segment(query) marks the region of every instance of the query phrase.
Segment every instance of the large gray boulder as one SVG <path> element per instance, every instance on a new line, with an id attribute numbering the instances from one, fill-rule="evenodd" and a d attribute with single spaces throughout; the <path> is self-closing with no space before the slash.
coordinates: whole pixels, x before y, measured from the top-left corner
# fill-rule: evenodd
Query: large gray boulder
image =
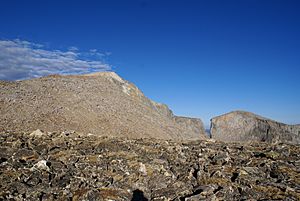
<path id="1" fill-rule="evenodd" d="M 215 117 L 211 119 L 211 134 L 213 139 L 229 142 L 245 142 L 252 141 L 275 142 L 283 142 L 296 144 L 300 143 L 300 125 L 289 125 L 274 121 L 249 112 L 241 111 L 235 111 L 219 116 Z"/>

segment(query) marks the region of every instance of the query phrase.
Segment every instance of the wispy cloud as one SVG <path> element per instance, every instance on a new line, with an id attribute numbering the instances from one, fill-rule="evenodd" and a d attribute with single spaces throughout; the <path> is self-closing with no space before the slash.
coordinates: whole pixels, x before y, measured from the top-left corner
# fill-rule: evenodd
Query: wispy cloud
<path id="1" fill-rule="evenodd" d="M 67 51 L 55 50 L 46 50 L 43 45 L 17 39 L 15 40 L 0 40 L 0 80 L 16 80 L 39 77 L 51 74 L 80 74 L 98 71 L 106 71 L 111 69 L 110 65 L 102 61 L 100 57 L 93 57 L 93 55 L 99 56 L 103 54 L 94 49 L 92 52 L 80 52 L 77 47 L 70 47 Z M 86 55 L 90 55 L 87 60 Z"/>
<path id="2" fill-rule="evenodd" d="M 72 46 L 67 49 L 70 51 L 75 51 L 75 52 L 80 50 L 76 47 L 74 46 Z"/>

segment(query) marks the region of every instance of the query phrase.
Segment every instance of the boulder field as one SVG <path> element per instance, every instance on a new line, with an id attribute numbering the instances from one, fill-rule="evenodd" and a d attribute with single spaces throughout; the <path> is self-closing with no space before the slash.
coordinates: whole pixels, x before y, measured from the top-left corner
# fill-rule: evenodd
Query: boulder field
<path id="1" fill-rule="evenodd" d="M 300 182 L 299 178 L 300 164 L 300 146 L 281 143 L 276 144 L 264 143 L 227 143 L 210 139 L 185 142 L 145 138 L 141 139 L 133 139 L 117 137 L 103 137 L 93 134 L 70 132 L 43 132 L 38 130 L 32 133 L 6 132 L 0 134 L 0 200 L 39 200 L 46 201 L 50 200 L 133 201 L 190 201 L 207 200 L 211 201 L 224 200 L 286 200 L 300 200 Z"/>

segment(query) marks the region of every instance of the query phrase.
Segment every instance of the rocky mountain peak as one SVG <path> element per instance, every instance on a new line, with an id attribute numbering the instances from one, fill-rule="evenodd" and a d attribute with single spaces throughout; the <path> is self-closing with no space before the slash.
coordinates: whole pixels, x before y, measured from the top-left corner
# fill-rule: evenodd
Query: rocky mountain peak
<path id="1" fill-rule="evenodd" d="M 84 74 L 81 76 L 90 77 L 103 77 L 117 81 L 121 83 L 125 83 L 125 79 L 124 81 L 117 73 L 110 71 L 106 71 L 102 72 L 97 72 L 88 74 Z"/>
<path id="2" fill-rule="evenodd" d="M 1 82 L 0 99 L 0 110 L 1 114 L 0 119 L 0 131 L 11 130 L 17 130 L 30 131 L 38 129 L 49 131 L 59 131 L 70 130 L 101 135 L 119 136 L 135 138 L 155 138 L 180 140 L 201 139 L 206 137 L 202 121 L 199 119 L 176 117 L 166 105 L 155 102 L 149 99 L 133 84 L 123 79 L 114 72 L 100 72 L 84 75 L 67 75 L 65 76 L 57 75 L 15 82 Z"/>

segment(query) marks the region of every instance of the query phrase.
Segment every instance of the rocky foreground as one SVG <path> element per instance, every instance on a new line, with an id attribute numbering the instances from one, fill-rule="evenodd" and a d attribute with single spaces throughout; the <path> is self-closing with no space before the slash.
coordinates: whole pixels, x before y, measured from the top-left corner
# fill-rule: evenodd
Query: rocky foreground
<path id="1" fill-rule="evenodd" d="M 217 142 L 213 140 L 209 140 L 185 142 L 175 142 L 167 140 L 115 138 L 111 137 L 101 137 L 90 134 L 80 134 L 72 132 L 54 133 L 45 133 L 38 131 L 30 134 L 4 132 L 0 134 L 0 200 L 153 200 L 300 200 L 300 145 L 255 143 L 247 144 Z"/>

